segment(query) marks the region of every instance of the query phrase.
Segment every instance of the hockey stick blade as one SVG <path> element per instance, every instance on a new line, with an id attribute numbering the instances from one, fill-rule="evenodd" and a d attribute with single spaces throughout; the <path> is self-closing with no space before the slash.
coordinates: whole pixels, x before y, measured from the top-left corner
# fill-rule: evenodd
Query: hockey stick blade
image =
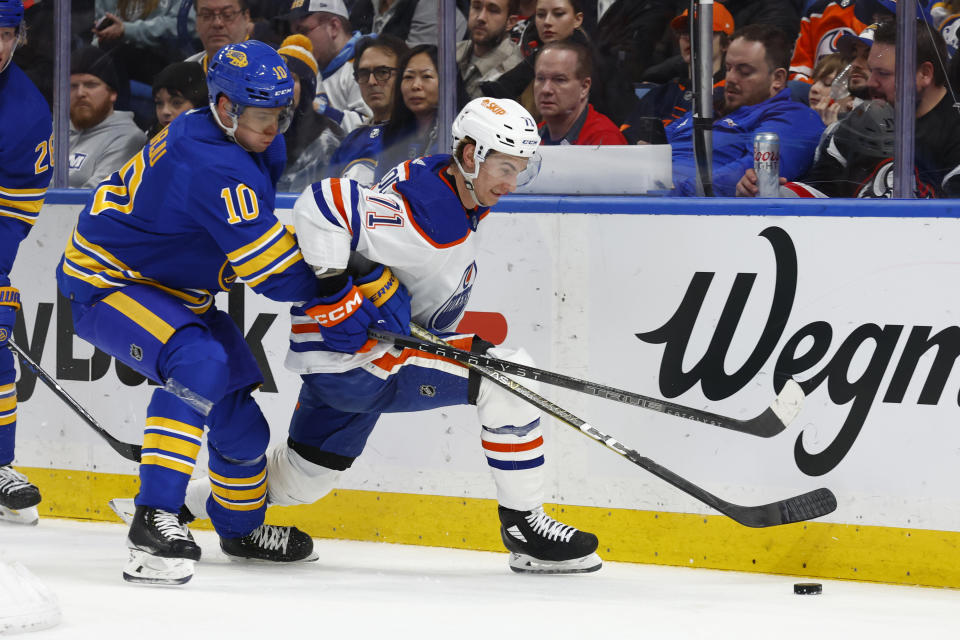
<path id="1" fill-rule="evenodd" d="M 22 363 L 33 371 L 55 395 L 59 397 L 118 453 L 123 457 L 134 462 L 139 462 L 141 458 L 141 446 L 123 442 L 116 438 L 100 425 L 92 415 L 85 409 L 68 393 L 20 347 L 12 339 L 7 341 L 7 346 L 18 356 Z"/>
<path id="2" fill-rule="evenodd" d="M 468 367 L 494 383 L 528 402 L 567 425 L 575 429 L 687 494 L 741 524 L 750 527 L 766 527 L 794 523 L 819 517 L 830 513 L 837 508 L 836 498 L 830 490 L 823 488 L 765 505 L 757 506 L 742 506 L 725 501 L 681 476 L 633 450 L 564 409 L 530 390 L 501 372 L 478 364 L 467 363 Z M 418 336 L 435 344 L 445 344 L 441 339 L 412 323 L 411 330 Z"/>
<path id="3" fill-rule="evenodd" d="M 563 388 L 658 412 L 759 437 L 768 438 L 781 433 L 799 413 L 805 396 L 799 384 L 790 378 L 772 404 L 759 415 L 753 418 L 742 420 L 619 389 L 553 372 L 461 350 L 444 343 L 432 343 L 416 336 L 424 329 L 415 329 L 413 337 L 375 329 L 371 329 L 368 333 L 371 338 L 405 348 L 415 349 L 464 364 L 484 366 L 512 376 L 527 378 Z"/>

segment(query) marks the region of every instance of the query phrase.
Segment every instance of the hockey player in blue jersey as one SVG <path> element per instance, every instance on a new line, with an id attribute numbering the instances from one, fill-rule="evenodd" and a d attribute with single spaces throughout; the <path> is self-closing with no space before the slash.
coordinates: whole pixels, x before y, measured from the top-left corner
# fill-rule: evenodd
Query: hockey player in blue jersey
<path id="1" fill-rule="evenodd" d="M 254 358 L 230 316 L 214 307 L 214 293 L 227 289 L 238 278 L 258 293 L 279 301 L 310 301 L 318 287 L 292 236 L 274 215 L 275 185 L 286 160 L 282 132 L 289 123 L 294 84 L 280 56 L 267 45 L 253 40 L 223 47 L 211 61 L 207 77 L 210 105 L 181 115 L 116 172 L 98 186 L 80 216 L 57 270 L 58 288 L 71 302 L 76 334 L 163 386 L 154 391 L 147 410 L 140 471 L 140 488 L 127 542 L 131 554 L 122 576 L 132 582 L 179 584 L 190 580 L 201 550 L 178 517 L 207 425 L 211 494 L 208 510 L 224 551 L 230 557 L 289 562 L 315 559 L 311 537 L 293 528 L 264 525 L 266 486 L 265 452 L 269 438 L 268 424 L 250 393 L 263 381 Z"/>
<path id="2" fill-rule="evenodd" d="M 10 465 L 13 460 L 17 411 L 14 358 L 7 345 L 13 331 L 17 310 L 20 306 L 20 292 L 11 285 L 10 274 L 20 243 L 30 231 L 40 211 L 52 174 L 52 121 L 49 107 L 40 92 L 12 60 L 14 50 L 24 36 L 22 23 L 24 10 L 21 0 L 0 0 L 0 521 L 34 524 L 39 520 L 36 505 L 42 500 L 38 489 Z"/>
<path id="3" fill-rule="evenodd" d="M 389 171 L 379 184 L 367 190 L 351 180 L 331 178 L 307 187 L 294 206 L 294 221 L 302 254 L 318 275 L 327 297 L 292 308 L 292 330 L 286 366 L 302 375 L 303 383 L 286 444 L 268 451 L 268 502 L 277 505 L 312 503 L 327 494 L 362 451 L 380 415 L 464 404 L 477 405 L 483 449 L 496 484 L 502 540 L 511 554 L 509 564 L 515 571 L 537 573 L 581 573 L 600 569 L 597 537 L 554 520 L 542 508 L 545 490 L 544 444 L 538 410 L 462 366 L 415 350 L 405 350 L 367 340 L 366 328 L 378 319 L 369 309 L 379 310 L 385 321 L 408 330 L 410 318 L 438 334 L 454 331 L 464 311 L 477 273 L 477 234 L 491 206 L 518 187 L 540 143 L 535 122 L 524 108 L 513 101 L 477 98 L 459 113 L 453 126 L 454 155 L 437 155 L 410 160 Z M 470 334 L 447 337 L 453 345 L 529 364 L 525 351 L 497 348 Z M 209 491 L 202 481 L 194 480 L 188 492 L 187 509 L 201 516 Z"/>

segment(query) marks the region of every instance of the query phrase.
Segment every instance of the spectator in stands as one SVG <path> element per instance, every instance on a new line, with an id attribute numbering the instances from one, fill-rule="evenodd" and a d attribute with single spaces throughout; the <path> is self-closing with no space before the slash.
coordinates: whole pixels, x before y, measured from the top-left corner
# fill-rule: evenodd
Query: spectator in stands
<path id="1" fill-rule="evenodd" d="M 120 66 L 120 82 L 124 84 L 129 78 L 151 86 L 155 75 L 168 64 L 182 58 L 177 23 L 180 0 L 96 0 L 95 7 L 94 43 L 103 49 L 113 51 L 115 63 Z M 188 32 L 193 33 L 195 28 L 195 12 L 191 10 L 189 16 Z"/>
<path id="2" fill-rule="evenodd" d="M 187 58 L 187 62 L 198 62 L 206 73 L 207 63 L 224 45 L 238 43 L 247 40 L 253 28 L 248 5 L 246 0 L 194 0 L 196 12 L 196 25 L 197 33 L 203 46 L 203 50 Z"/>
<path id="3" fill-rule="evenodd" d="M 946 71 L 942 65 L 946 60 L 946 46 L 940 33 L 931 30 L 922 22 L 917 23 L 915 160 L 917 175 L 916 193 L 921 196 L 929 194 L 938 197 L 960 197 L 960 116 L 953 107 L 953 100 L 945 85 Z M 819 146 L 816 163 L 802 181 L 833 197 L 892 197 L 892 158 L 879 163 L 874 159 L 869 175 L 865 176 L 852 170 L 854 153 L 862 155 L 857 145 L 843 145 L 840 125 L 826 133 Z M 896 93 L 894 78 L 896 51 L 896 24 L 888 21 L 878 24 L 868 62 L 870 72 L 868 87 L 873 98 L 895 105 Z M 863 135 L 856 139 L 869 141 L 870 135 Z"/>
<path id="4" fill-rule="evenodd" d="M 480 83 L 495 79 L 521 62 L 522 58 L 519 47 L 506 35 L 516 19 L 517 0 L 471 0 L 468 18 L 468 39 L 458 42 L 456 54 L 459 70 L 469 98 L 482 97 Z"/>
<path id="5" fill-rule="evenodd" d="M 411 48 L 400 62 L 395 94 L 399 96 L 390 119 L 384 128 L 383 139 L 383 151 L 376 170 L 378 180 L 395 166 L 405 161 L 421 156 L 441 152 L 437 145 L 437 126 L 436 117 L 440 90 L 436 47 L 432 45 L 421 45 Z"/>
<path id="6" fill-rule="evenodd" d="M 839 38 L 837 46 L 844 63 L 844 67 L 835 79 L 841 85 L 833 92 L 841 95 L 847 93 L 855 98 L 846 108 L 849 112 L 862 100 L 869 98 L 869 90 L 867 86 L 869 75 L 868 58 L 878 24 L 874 23 L 867 27 L 856 36 L 845 34 Z"/>
<path id="7" fill-rule="evenodd" d="M 314 102 L 314 110 L 330 119 L 344 134 L 356 128 L 371 114 L 362 97 L 359 86 L 354 78 L 352 66 L 348 63 L 353 59 L 355 47 L 361 36 L 359 32 L 353 32 L 343 0 L 293 0 L 288 18 L 293 32 L 308 36 L 312 45 L 312 53 L 320 70 L 317 81 L 317 95 Z"/>
<path id="8" fill-rule="evenodd" d="M 204 69 L 196 62 L 178 62 L 167 66 L 157 76 L 153 84 L 153 93 L 157 122 L 148 130 L 147 137 L 150 139 L 182 113 L 191 109 L 206 106 L 209 101 Z"/>
<path id="9" fill-rule="evenodd" d="M 837 75 L 844 66 L 842 58 L 837 52 L 823 57 L 817 62 L 812 74 L 813 83 L 808 94 L 808 103 L 818 114 L 826 126 L 837 120 L 840 110 L 848 111 L 847 103 L 853 100 L 852 95 L 837 101 L 833 100 L 831 93 L 832 84 Z"/>
<path id="10" fill-rule="evenodd" d="M 795 43 L 793 56 L 790 65 L 790 80 L 799 80 L 812 85 L 815 81 L 815 67 L 823 57 L 838 52 L 837 43 L 840 37 L 845 34 L 853 36 L 864 30 L 868 26 L 855 17 L 854 2 L 839 2 L 835 0 L 816 0 L 807 4 L 800 26 L 800 34 Z"/>
<path id="11" fill-rule="evenodd" d="M 437 26 L 438 0 L 357 0 L 351 5 L 350 20 L 362 33 L 385 34 L 400 38 L 410 47 L 422 44 L 438 45 Z M 459 40 L 466 31 L 466 20 L 464 11 L 458 6 L 455 12 L 455 38 Z"/>
<path id="12" fill-rule="evenodd" d="M 518 101 L 535 116 L 537 115 L 533 95 L 532 86 L 534 75 L 534 61 L 537 53 L 544 43 L 569 39 L 579 43 L 589 45 L 589 39 L 586 34 L 580 27 L 583 21 L 583 0 L 537 0 L 537 7 L 533 22 L 528 22 L 520 43 L 523 60 L 496 80 L 481 83 L 480 91 L 482 95 L 500 98 L 509 98 Z"/>
<path id="13" fill-rule="evenodd" d="M 514 24 L 509 30 L 509 36 L 511 40 L 518 44 L 520 43 L 527 25 L 531 22 L 536 11 L 537 4 L 537 0 L 518 0 L 515 14 L 516 18 Z"/>
<path id="14" fill-rule="evenodd" d="M 683 14 L 673 19 L 670 24 L 679 46 L 686 73 L 682 78 L 675 78 L 669 82 L 651 87 L 644 95 L 626 121 L 625 136 L 630 144 L 642 143 L 661 144 L 666 142 L 664 127 L 674 120 L 683 116 L 691 109 L 693 100 L 692 89 L 691 45 L 689 27 L 689 11 L 685 10 Z M 732 17 L 723 4 L 715 3 L 713 9 L 713 63 L 714 103 L 722 101 L 724 70 L 724 57 L 735 27 Z"/>
<path id="15" fill-rule="evenodd" d="M 294 114 L 289 127 L 284 134 L 287 156 L 286 167 L 278 182 L 277 191 L 299 193 L 308 185 L 323 178 L 331 157 L 339 144 L 339 138 L 333 133 L 328 119 L 315 111 L 312 106 L 315 95 L 318 66 L 312 54 L 312 44 L 306 36 L 295 34 L 285 38 L 278 50 L 294 80 Z"/>
<path id="16" fill-rule="evenodd" d="M 817 114 L 806 105 L 792 101 L 786 85 L 791 42 L 781 30 L 773 26 L 756 24 L 737 29 L 727 50 L 724 98 L 721 114 L 713 121 L 713 193 L 719 196 L 732 196 L 739 191 L 738 183 L 753 165 L 753 135 L 759 131 L 779 134 L 781 151 L 781 174 L 792 180 L 803 174 L 810 166 L 817 143 L 824 126 Z M 666 126 L 667 138 L 672 147 L 675 195 L 696 195 L 696 176 L 694 152 L 694 131 L 692 113 Z"/>
<path id="17" fill-rule="evenodd" d="M 138 151 L 142 148 L 146 140 L 144 133 L 136 125 L 130 112 L 114 111 L 114 104 L 117 98 L 117 75 L 110 55 L 93 46 L 74 51 L 71 57 L 70 96 L 70 109 L 71 125 L 69 135 L 69 183 L 71 187 L 92 188 L 111 173 L 117 170 Z"/>
<path id="18" fill-rule="evenodd" d="M 572 144 L 577 145 L 609 145 L 626 144 L 626 140 L 614 123 L 588 103 L 592 80 L 593 67 L 590 50 L 584 45 L 565 41 L 549 43 L 542 48 L 536 60 L 534 87 L 535 102 L 543 120 L 539 128 L 542 145 Z"/>
<path id="19" fill-rule="evenodd" d="M 373 113 L 370 122 L 350 132 L 335 151 L 331 160 L 332 176 L 353 179 L 366 186 L 373 185 L 383 145 L 384 129 L 393 111 L 396 92 L 396 75 L 401 61 L 408 51 L 406 44 L 398 38 L 382 34 L 374 37 L 364 37 L 358 44 L 354 61 L 355 75 L 365 102 Z"/>

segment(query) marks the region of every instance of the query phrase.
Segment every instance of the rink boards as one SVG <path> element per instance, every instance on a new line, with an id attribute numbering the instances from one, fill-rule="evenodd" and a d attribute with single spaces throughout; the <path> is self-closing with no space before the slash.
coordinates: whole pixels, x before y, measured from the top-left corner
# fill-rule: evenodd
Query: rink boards
<path id="1" fill-rule="evenodd" d="M 800 215 L 761 215 L 765 210 L 731 201 L 700 208 L 655 199 L 514 199 L 514 213 L 496 212 L 483 222 L 477 279 L 466 320 L 495 342 L 526 347 L 541 367 L 738 418 L 754 417 L 773 401 L 777 376 L 793 375 L 809 392 L 803 410 L 783 434 L 763 439 L 545 386 L 542 394 L 650 458 L 732 503 L 763 504 L 823 486 L 835 491 L 840 508 L 820 521 L 762 530 L 746 529 L 712 511 L 552 418 L 544 421 L 550 476 L 548 500 L 562 518 L 600 535 L 602 557 L 615 560 L 960 587 L 960 568 L 948 560 L 960 542 L 960 430 L 957 426 L 960 377 L 953 373 L 960 350 L 958 299 L 960 224 L 955 218 L 900 217 L 954 213 L 925 207 L 878 208 L 873 218 L 848 217 L 853 208 L 829 210 L 800 204 Z M 315 536 L 500 550 L 491 480 L 482 451 L 474 409 L 458 407 L 429 413 L 389 416 L 378 425 L 364 454 L 343 477 L 342 488 L 315 506 L 271 510 L 270 521 L 295 523 Z M 145 381 L 73 335 L 68 308 L 57 300 L 53 271 L 77 214 L 76 195 L 53 195 L 20 252 L 12 278 L 26 301 L 15 339 L 115 436 L 138 443 L 151 388 Z M 21 376 L 17 461 L 43 490 L 42 515 L 111 520 L 106 499 L 136 492 L 136 466 L 118 456 L 27 371 Z M 217 301 L 240 322 L 268 380 L 256 396 L 281 442 L 299 389 L 299 379 L 282 368 L 289 324 L 286 307 L 239 289 Z"/>

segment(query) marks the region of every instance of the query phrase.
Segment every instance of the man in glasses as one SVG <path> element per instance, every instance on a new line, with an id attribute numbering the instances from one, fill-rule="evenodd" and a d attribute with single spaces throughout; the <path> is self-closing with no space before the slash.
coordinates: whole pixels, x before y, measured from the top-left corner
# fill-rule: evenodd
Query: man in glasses
<path id="1" fill-rule="evenodd" d="M 353 32 L 349 19 L 349 15 L 343 0 L 292 0 L 287 16 L 292 32 L 307 36 L 311 42 L 313 55 L 320 69 L 317 80 L 317 94 L 313 105 L 317 112 L 327 117 L 346 134 L 361 125 L 372 114 L 364 101 L 352 67 L 349 63 L 355 56 L 355 48 L 361 37 L 360 32 Z"/>
<path id="2" fill-rule="evenodd" d="M 208 62 L 223 46 L 242 42 L 248 39 L 252 28 L 247 0 L 195 0 L 196 18 L 196 30 L 203 46 L 203 50 L 187 58 L 186 61 L 199 63 L 207 72 Z"/>
<path id="3" fill-rule="evenodd" d="M 353 179 L 365 187 L 373 184 L 379 157 L 382 150 L 383 130 L 391 115 L 395 97 L 396 77 L 399 61 L 407 52 L 407 45 L 397 37 L 382 34 L 361 39 L 357 46 L 353 64 L 355 76 L 364 101 L 374 114 L 369 123 L 356 129 L 348 134 L 331 158 L 333 168 L 332 175 Z"/>
<path id="4" fill-rule="evenodd" d="M 57 270 L 58 289 L 69 300 L 77 335 L 158 383 L 146 411 L 139 492 L 127 539 L 130 556 L 122 574 L 128 582 L 173 585 L 189 581 L 202 552 L 178 516 L 207 426 L 210 479 L 215 483 L 208 508 L 224 552 L 233 559 L 290 562 L 315 559 L 311 537 L 293 528 L 265 525 L 266 495 L 265 450 L 269 440 L 269 426 L 251 394 L 264 380 L 238 326 L 214 304 L 214 296 L 240 279 L 258 293 L 279 301 L 311 300 L 318 287 L 293 238 L 274 215 L 275 185 L 286 161 L 281 135 L 290 121 L 294 82 L 280 55 L 263 42 L 252 40 L 225 46 L 211 59 L 207 76 L 210 105 L 181 115 L 96 189 L 80 215 Z"/>

